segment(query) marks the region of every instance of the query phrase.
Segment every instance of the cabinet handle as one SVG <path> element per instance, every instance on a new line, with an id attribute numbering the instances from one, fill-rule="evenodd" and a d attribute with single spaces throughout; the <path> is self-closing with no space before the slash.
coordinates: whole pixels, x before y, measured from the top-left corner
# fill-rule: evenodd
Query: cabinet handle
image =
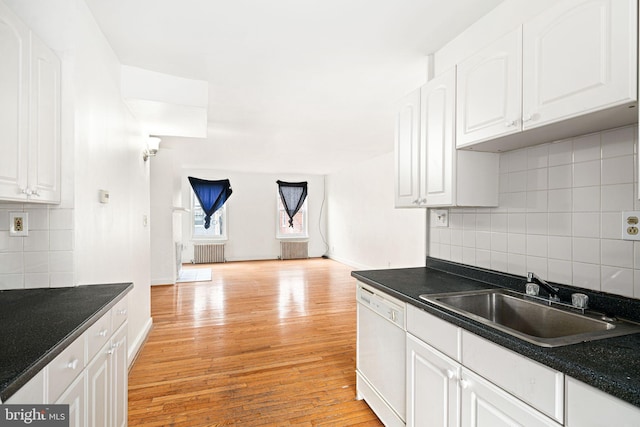
<path id="1" fill-rule="evenodd" d="M 420 203 L 420 199 L 417 199 L 412 202 L 414 204 L 418 204 Z"/>
<path id="2" fill-rule="evenodd" d="M 77 358 L 75 359 L 74 359 L 70 362 L 67 364 L 67 368 L 74 370 L 77 368 L 79 361 Z"/>
<path id="3" fill-rule="evenodd" d="M 446 373 L 447 378 L 450 379 L 450 380 L 455 378 L 456 376 L 456 375 L 455 371 L 451 370 L 452 369 L 447 369 L 445 373 Z"/>
<path id="4" fill-rule="evenodd" d="M 518 121 L 519 120 L 511 120 L 513 121 L 509 121 L 505 122 L 505 127 L 512 127 L 517 125 Z"/>
<path id="5" fill-rule="evenodd" d="M 19 188 L 19 189 L 21 193 L 26 195 L 29 196 L 33 193 L 32 192 L 29 188 Z"/>
<path id="6" fill-rule="evenodd" d="M 117 314 L 120 315 L 125 315 L 127 314 L 127 310 L 125 309 L 121 309 L 117 311 Z"/>
<path id="7" fill-rule="evenodd" d="M 469 381 L 462 379 L 460 381 L 460 385 L 462 388 L 463 389 L 467 389 L 470 385 Z"/>
<path id="8" fill-rule="evenodd" d="M 35 197 L 39 197 L 41 196 L 38 189 L 34 189 L 36 190 L 30 190 L 31 194 L 30 195 Z"/>
<path id="9" fill-rule="evenodd" d="M 522 121 L 524 122 L 528 122 L 532 120 L 533 118 L 533 116 L 529 114 L 530 115 L 527 115 L 523 116 Z"/>
<path id="10" fill-rule="evenodd" d="M 106 337 L 108 332 L 108 330 L 104 329 L 102 330 L 97 334 L 101 337 Z"/>

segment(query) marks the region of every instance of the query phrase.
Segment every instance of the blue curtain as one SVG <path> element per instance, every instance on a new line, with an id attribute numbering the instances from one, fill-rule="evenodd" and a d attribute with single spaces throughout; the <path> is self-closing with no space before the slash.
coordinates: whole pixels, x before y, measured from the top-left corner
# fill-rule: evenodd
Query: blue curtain
<path id="1" fill-rule="evenodd" d="M 278 180 L 277 183 L 279 187 L 279 193 L 286 212 L 289 218 L 289 227 L 293 228 L 293 218 L 302 206 L 307 196 L 307 182 L 298 182 L 296 183 L 286 182 Z"/>
<path id="2" fill-rule="evenodd" d="M 205 214 L 205 221 L 204 228 L 209 230 L 211 217 L 216 211 L 222 207 L 232 193 L 229 179 L 212 181 L 191 177 L 187 177 L 199 202 Z"/>

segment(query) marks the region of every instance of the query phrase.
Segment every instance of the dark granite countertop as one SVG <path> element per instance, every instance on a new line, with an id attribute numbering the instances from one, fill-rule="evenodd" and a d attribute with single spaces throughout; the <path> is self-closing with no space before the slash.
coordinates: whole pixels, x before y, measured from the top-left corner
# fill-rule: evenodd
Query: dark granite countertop
<path id="1" fill-rule="evenodd" d="M 635 334 L 552 348 L 541 347 L 524 341 L 455 313 L 438 307 L 420 299 L 418 295 L 504 287 L 524 292 L 525 277 L 499 273 L 449 262 L 428 258 L 427 267 L 362 271 L 351 272 L 353 277 L 383 291 L 396 298 L 411 304 L 493 342 L 639 407 L 640 403 L 640 334 Z M 629 320 L 640 321 L 640 301 L 625 298 L 573 287 L 553 284 L 560 287 L 562 300 L 570 300 L 570 292 L 588 293 L 590 305 L 595 310 L 616 315 Z"/>
<path id="2" fill-rule="evenodd" d="M 0 401 L 5 401 L 32 378 L 122 298 L 133 287 L 133 283 L 123 283 L 57 288 L 27 289 L 0 291 Z"/>

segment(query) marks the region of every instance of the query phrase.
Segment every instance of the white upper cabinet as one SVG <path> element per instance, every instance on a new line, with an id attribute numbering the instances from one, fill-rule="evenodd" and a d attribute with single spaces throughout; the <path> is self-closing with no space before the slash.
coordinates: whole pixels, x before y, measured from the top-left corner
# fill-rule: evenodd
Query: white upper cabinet
<path id="1" fill-rule="evenodd" d="M 455 86 L 456 76 L 454 68 L 432 79 L 418 91 L 413 92 L 405 98 L 399 109 L 396 126 L 396 207 L 469 206 L 498 206 L 498 155 L 493 153 L 467 152 L 455 150 Z"/>
<path id="2" fill-rule="evenodd" d="M 0 84 L 0 130 L 2 134 L 0 141 L 0 200 L 52 203 L 60 203 L 60 63 L 56 55 L 12 13 L 4 3 L 0 2 Z"/>
<path id="3" fill-rule="evenodd" d="M 457 66 L 457 125 L 456 144 L 459 147 L 521 131 L 522 56 L 522 31 L 519 27 Z"/>
<path id="4" fill-rule="evenodd" d="M 453 185 L 455 169 L 454 156 L 455 114 L 455 73 L 453 69 L 434 78 L 421 88 L 421 118 L 420 149 L 425 155 L 421 156 L 420 174 L 422 186 L 420 199 L 426 199 L 426 205 L 449 205 L 453 203 L 454 192 Z"/>
<path id="5" fill-rule="evenodd" d="M 10 195 L 16 198 L 24 197 L 20 194 L 20 188 L 26 188 L 27 178 L 28 134 L 28 118 L 29 58 L 28 54 L 29 42 L 29 29 L 8 10 L 7 6 L 0 2 L 0 66 L 0 121 L 0 130 L 2 134 L 0 140 L 0 199 Z"/>
<path id="6" fill-rule="evenodd" d="M 30 141 L 29 164 L 29 188 L 32 192 L 31 199 L 52 202 L 60 202 L 60 150 L 61 146 L 60 135 L 60 62 L 56 55 L 37 37 L 32 33 L 31 42 L 31 75 L 30 128 L 29 137 Z"/>
<path id="7" fill-rule="evenodd" d="M 418 206 L 420 202 L 419 195 L 419 143 L 420 121 L 420 89 L 417 89 L 402 99 L 397 110 L 396 121 L 395 150 L 395 171 L 396 175 L 395 190 L 395 201 L 396 207 L 407 207 Z"/>
<path id="8" fill-rule="evenodd" d="M 509 150 L 630 124 L 638 121 L 637 102 L 637 0 L 562 0 L 524 24 L 521 29 L 513 31 L 458 65 L 457 148 L 497 152 Z"/>
<path id="9" fill-rule="evenodd" d="M 637 0 L 564 0 L 525 24 L 523 40 L 523 130 L 635 100 L 637 87 L 636 54 Z"/>

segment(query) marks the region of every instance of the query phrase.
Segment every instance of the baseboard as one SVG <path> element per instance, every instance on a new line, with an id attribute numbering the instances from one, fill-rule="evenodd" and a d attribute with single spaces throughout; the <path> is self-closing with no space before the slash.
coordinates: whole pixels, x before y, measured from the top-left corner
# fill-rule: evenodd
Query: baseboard
<path id="1" fill-rule="evenodd" d="M 166 285 L 175 284 L 175 282 L 173 278 L 163 278 L 161 279 L 152 279 L 150 285 L 153 286 L 162 285 Z"/>
<path id="2" fill-rule="evenodd" d="M 335 261 L 339 262 L 355 269 L 362 270 L 372 270 L 376 268 L 373 268 L 373 267 L 358 263 L 352 260 L 351 260 L 337 256 L 334 254 L 328 254 L 327 256 L 331 259 Z"/>
<path id="3" fill-rule="evenodd" d="M 128 367 L 130 368 L 135 360 L 139 352 L 147 338 L 153 326 L 153 320 L 150 316 L 144 327 L 138 336 L 132 341 L 129 347 L 128 358 Z"/>

